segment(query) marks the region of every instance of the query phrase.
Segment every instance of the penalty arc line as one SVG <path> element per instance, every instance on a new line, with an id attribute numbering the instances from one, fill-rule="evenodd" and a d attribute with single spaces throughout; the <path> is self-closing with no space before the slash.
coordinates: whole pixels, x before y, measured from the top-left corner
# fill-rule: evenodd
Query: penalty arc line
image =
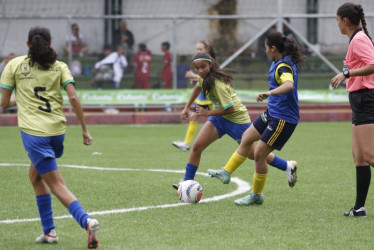
<path id="1" fill-rule="evenodd" d="M 149 206 L 130 208 L 107 210 L 103 211 L 89 212 L 88 215 L 105 215 L 123 213 L 133 212 L 138 211 L 143 211 L 151 209 L 166 208 L 177 207 L 179 206 L 192 205 L 187 203 L 176 203 L 172 204 L 165 204 L 161 205 Z M 203 199 L 198 203 L 206 203 L 210 202 L 217 201 L 242 194 L 250 190 L 250 184 L 237 177 L 231 178 L 231 182 L 237 184 L 238 188 L 232 192 L 225 194 L 208 198 Z M 113 168 L 95 167 L 72 165 L 60 165 L 60 167 L 83 169 L 97 170 L 102 171 L 140 171 L 157 172 L 180 173 L 184 173 L 184 170 L 175 170 L 153 169 L 142 169 L 120 168 Z M 29 219 L 15 219 L 1 220 L 0 224 L 10 224 L 24 222 L 29 222 L 40 221 L 40 218 L 31 218 Z M 14 164 L 0 163 L 0 167 L 9 166 L 30 166 L 27 164 Z M 54 219 L 61 219 L 72 218 L 72 215 L 55 216 Z M 195 174 L 208 177 L 209 175 L 205 173 L 198 172 Z"/>

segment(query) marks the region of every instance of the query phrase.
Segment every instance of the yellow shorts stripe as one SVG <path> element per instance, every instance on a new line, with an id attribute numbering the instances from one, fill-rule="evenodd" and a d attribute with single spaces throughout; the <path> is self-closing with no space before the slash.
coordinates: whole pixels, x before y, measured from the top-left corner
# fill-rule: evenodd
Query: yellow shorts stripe
<path id="1" fill-rule="evenodd" d="M 279 136 L 283 129 L 285 124 L 285 121 L 283 120 L 279 120 L 279 122 L 275 132 L 274 133 L 270 138 L 268 141 L 268 145 L 271 146 L 272 146 Z"/>

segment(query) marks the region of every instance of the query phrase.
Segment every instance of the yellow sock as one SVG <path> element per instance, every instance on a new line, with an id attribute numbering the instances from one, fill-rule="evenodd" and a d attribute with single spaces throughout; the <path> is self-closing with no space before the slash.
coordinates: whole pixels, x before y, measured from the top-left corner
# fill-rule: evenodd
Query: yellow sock
<path id="1" fill-rule="evenodd" d="M 192 141 L 196 131 L 197 125 L 197 121 L 190 121 L 189 124 L 185 138 L 185 142 L 187 145 L 191 145 Z"/>
<path id="2" fill-rule="evenodd" d="M 225 171 L 226 171 L 231 174 L 232 173 L 245 161 L 247 157 L 243 156 L 239 154 L 235 151 L 228 162 L 227 163 L 225 167 L 224 166 Z"/>
<path id="3" fill-rule="evenodd" d="M 253 183 L 252 192 L 256 194 L 261 194 L 263 191 L 268 174 L 269 173 L 263 174 L 255 173 L 253 177 Z"/>

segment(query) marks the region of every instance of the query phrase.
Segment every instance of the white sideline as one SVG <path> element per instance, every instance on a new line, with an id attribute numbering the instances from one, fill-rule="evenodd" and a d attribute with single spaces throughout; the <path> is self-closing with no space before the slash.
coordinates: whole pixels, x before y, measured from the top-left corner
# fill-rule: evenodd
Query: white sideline
<path id="1" fill-rule="evenodd" d="M 133 208 L 127 208 L 110 210 L 91 212 L 88 213 L 91 215 L 104 215 L 121 213 L 125 213 L 137 211 L 142 211 L 150 209 L 165 208 L 175 207 L 187 205 L 192 205 L 187 203 L 175 203 L 173 204 L 166 204 L 160 205 L 139 207 Z M 199 203 L 205 203 L 215 201 L 217 201 L 231 197 L 242 194 L 250 190 L 250 184 L 241 179 L 236 177 L 231 178 L 231 182 L 237 184 L 238 188 L 232 192 L 225 194 L 208 198 L 202 199 Z M 86 169 L 104 171 L 140 171 L 157 172 L 180 173 L 184 173 L 184 170 L 175 170 L 153 169 L 141 169 L 119 168 L 111 168 L 95 167 L 72 165 L 59 165 L 59 167 Z M 10 224 L 22 222 L 27 222 L 40 221 L 40 218 L 31 218 L 29 219 L 15 219 L 1 220 L 0 224 Z M 4 163 L 0 163 L 0 167 L 15 166 L 25 166 L 28 168 L 29 164 L 18 164 Z M 71 218 L 71 215 L 55 216 L 54 219 L 60 219 Z M 208 177 L 209 175 L 205 173 L 198 172 L 195 174 Z"/>

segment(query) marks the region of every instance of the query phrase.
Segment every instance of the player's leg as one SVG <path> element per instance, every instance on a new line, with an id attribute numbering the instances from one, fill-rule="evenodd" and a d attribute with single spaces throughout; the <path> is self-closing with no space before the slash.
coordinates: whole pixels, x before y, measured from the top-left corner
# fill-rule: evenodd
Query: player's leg
<path id="1" fill-rule="evenodd" d="M 351 216 L 366 217 L 366 212 L 364 207 L 371 180 L 371 172 L 370 165 L 374 164 L 369 162 L 373 156 L 373 152 L 371 152 L 374 146 L 374 135 L 373 131 L 374 127 L 374 124 L 367 124 L 365 125 L 357 125 L 359 126 L 352 125 L 352 151 L 353 157 L 356 167 L 356 199 L 354 207 L 349 211 L 343 214 L 347 216 Z"/>
<path id="2" fill-rule="evenodd" d="M 193 180 L 196 174 L 199 165 L 202 152 L 213 142 L 219 138 L 221 137 L 217 131 L 216 127 L 214 126 L 212 122 L 208 121 L 207 121 L 202 128 L 197 136 L 191 152 L 190 154 L 188 163 L 186 165 L 186 169 L 184 179 L 180 181 L 187 180 Z M 179 183 L 176 183 L 172 185 L 174 189 L 178 189 L 179 187 Z"/>
<path id="3" fill-rule="evenodd" d="M 88 234 L 88 248 L 97 248 L 99 243 L 96 235 L 98 228 L 99 223 L 96 219 L 91 219 L 75 196 L 67 187 L 58 169 L 40 175 L 51 190 L 53 194 L 57 197 L 64 206 L 67 207 L 69 212 L 79 224 L 83 228 L 87 230 Z M 56 164 L 54 159 L 50 159 L 42 164 L 47 164 L 51 165 Z"/>
<path id="4" fill-rule="evenodd" d="M 249 195 L 244 197 L 240 199 L 235 200 L 234 203 L 238 205 L 247 205 L 262 204 L 264 199 L 262 194 L 266 181 L 268 174 L 268 168 L 266 158 L 273 150 L 269 145 L 260 140 L 256 146 L 254 155 L 256 167 L 256 170 L 253 177 L 253 185 L 252 190 Z"/>
<path id="5" fill-rule="evenodd" d="M 189 157 L 189 160 L 186 167 L 186 171 L 185 175 L 184 180 L 189 180 L 194 179 L 196 172 L 200 162 L 202 152 L 213 142 L 218 139 L 219 139 L 219 135 L 216 128 L 211 121 L 207 121 L 202 128 L 198 134 Z"/>
<path id="6" fill-rule="evenodd" d="M 43 230 L 43 234 L 36 238 L 35 242 L 40 243 L 58 243 L 58 237 L 55 231 L 55 227 L 53 218 L 52 205 L 52 201 L 49 189 L 47 185 L 40 176 L 36 170 L 34 165 L 31 163 L 29 171 L 29 178 L 34 189 L 36 197 L 36 201 Z"/>

